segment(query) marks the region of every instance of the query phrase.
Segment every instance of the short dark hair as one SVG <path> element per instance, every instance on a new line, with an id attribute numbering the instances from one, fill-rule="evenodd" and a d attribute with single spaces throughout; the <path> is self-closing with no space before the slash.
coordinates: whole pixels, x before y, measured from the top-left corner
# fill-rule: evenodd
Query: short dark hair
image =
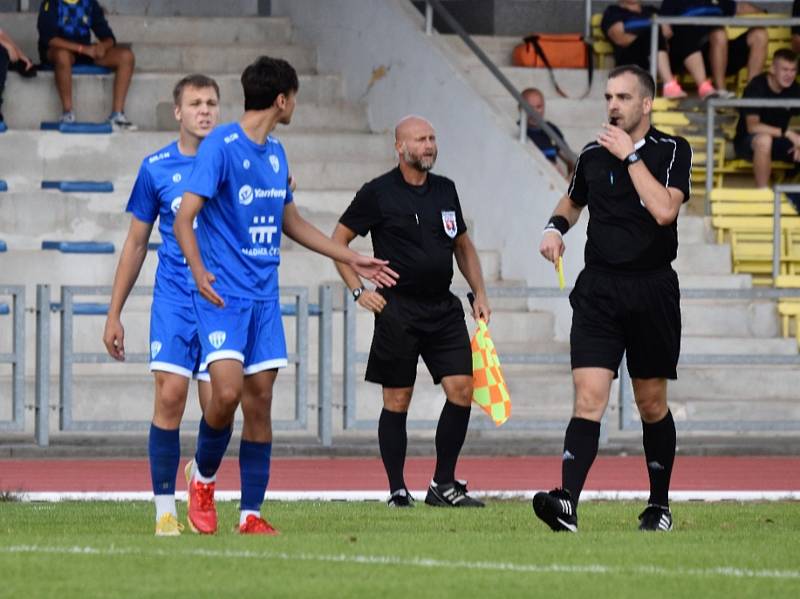
<path id="1" fill-rule="evenodd" d="M 244 70 L 241 77 L 245 100 L 245 111 L 252 110 L 264 110 L 272 107 L 277 97 L 281 94 L 288 95 L 295 92 L 299 89 L 299 83 L 296 71 L 288 62 L 282 59 L 262 56 Z"/>
<path id="2" fill-rule="evenodd" d="M 798 58 L 798 54 L 788 48 L 780 48 L 774 52 L 773 57 L 773 62 L 779 59 L 790 63 L 797 64 Z"/>
<path id="3" fill-rule="evenodd" d="M 630 64 L 628 65 L 620 65 L 611 70 L 608 75 L 608 79 L 612 79 L 617 77 L 626 73 L 630 73 L 637 77 L 643 97 L 655 98 L 655 83 L 652 77 L 648 72 L 637 65 Z"/>
<path id="4" fill-rule="evenodd" d="M 219 87 L 216 81 L 212 78 L 202 74 L 191 74 L 181 79 L 175 86 L 173 90 L 173 98 L 175 106 L 179 106 L 181 102 L 184 89 L 187 87 L 191 87 L 199 89 L 210 87 L 214 89 L 218 98 L 220 97 Z"/>

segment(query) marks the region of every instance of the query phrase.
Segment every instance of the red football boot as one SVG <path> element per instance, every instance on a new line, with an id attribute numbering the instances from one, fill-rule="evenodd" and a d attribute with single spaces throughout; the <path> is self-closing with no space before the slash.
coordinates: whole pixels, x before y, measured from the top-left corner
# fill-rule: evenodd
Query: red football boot
<path id="1" fill-rule="evenodd" d="M 217 529 L 217 513 L 214 498 L 215 486 L 214 482 L 206 484 L 198 481 L 192 474 L 193 460 L 187 464 L 185 471 L 188 489 L 187 499 L 188 523 L 191 530 L 196 533 L 205 534 L 215 534 Z"/>
<path id="2" fill-rule="evenodd" d="M 277 535 L 281 533 L 264 519 L 251 514 L 247 516 L 245 522 L 239 526 L 238 531 L 241 534 L 270 535 Z"/>

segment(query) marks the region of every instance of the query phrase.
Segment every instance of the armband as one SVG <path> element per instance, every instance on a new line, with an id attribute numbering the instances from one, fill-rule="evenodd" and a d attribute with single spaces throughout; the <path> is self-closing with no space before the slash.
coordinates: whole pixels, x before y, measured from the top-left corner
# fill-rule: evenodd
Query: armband
<path id="1" fill-rule="evenodd" d="M 544 229 L 544 232 L 557 232 L 561 236 L 567 233 L 570 227 L 569 221 L 565 217 L 558 215 L 553 215 Z"/>

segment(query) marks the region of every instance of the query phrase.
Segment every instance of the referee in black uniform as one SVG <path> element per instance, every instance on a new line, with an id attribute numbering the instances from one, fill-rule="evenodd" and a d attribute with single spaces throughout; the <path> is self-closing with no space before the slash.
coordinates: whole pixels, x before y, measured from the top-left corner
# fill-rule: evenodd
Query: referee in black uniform
<path id="1" fill-rule="evenodd" d="M 641 530 L 668 531 L 673 527 L 667 496 L 676 446 L 675 425 L 667 404 L 667 379 L 675 379 L 680 347 L 681 325 L 678 278 L 671 265 L 677 254 L 677 215 L 690 193 L 691 149 L 685 139 L 664 134 L 649 125 L 655 87 L 651 76 L 639 67 L 626 64 L 610 71 L 605 93 L 609 122 L 596 140 L 583 149 L 566 196 L 560 200 L 544 232 L 540 248 L 543 257 L 555 263 L 564 252 L 563 237 L 587 205 L 590 213 L 585 251 L 585 265 L 570 296 L 573 313 L 570 343 L 575 397 L 573 416 L 566 430 L 562 463 L 562 488 L 536 494 L 533 500 L 535 514 L 554 530 L 577 531 L 577 505 L 584 482 L 597 453 L 601 419 L 609 400 L 610 388 L 625 351 L 642 424 L 644 450 L 650 481 L 649 505 L 639 517 Z"/>
<path id="2" fill-rule="evenodd" d="M 365 379 L 383 386 L 383 406 L 378 425 L 379 445 L 390 488 L 389 507 L 412 507 L 414 501 L 406 487 L 403 472 L 407 446 L 406 421 L 416 376 L 418 358 L 422 356 L 436 384 L 441 383 L 447 397 L 438 424 L 435 441 L 437 457 L 436 468 L 424 502 L 430 505 L 448 507 L 484 507 L 482 503 L 468 494 L 465 482 L 455 479 L 456 462 L 467 432 L 472 394 L 472 362 L 470 344 L 461 301 L 449 291 L 453 274 L 453 256 L 474 293 L 473 317 L 488 319 L 490 314 L 478 255 L 468 235 L 455 186 L 451 180 L 430 172 L 438 155 L 434 128 L 423 118 L 412 116 L 400 120 L 395 131 L 395 146 L 399 159 L 399 166 L 364 185 L 343 215 L 333 234 L 334 240 L 346 246 L 358 235 L 371 233 L 374 255 L 386 259 L 399 275 L 397 285 L 391 289 L 366 290 L 355 272 L 347 265 L 336 263 L 339 272 L 358 304 L 375 313 L 375 329 Z"/>

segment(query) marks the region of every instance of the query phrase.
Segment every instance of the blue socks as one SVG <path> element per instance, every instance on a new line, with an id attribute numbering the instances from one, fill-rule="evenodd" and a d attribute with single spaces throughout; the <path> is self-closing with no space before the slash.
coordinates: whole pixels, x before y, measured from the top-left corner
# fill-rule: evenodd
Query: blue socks
<path id="1" fill-rule="evenodd" d="M 241 499 L 240 510 L 245 511 L 251 511 L 258 512 L 263 502 L 265 493 L 269 480 L 272 443 L 259 443 L 242 439 L 240 446 L 239 458 L 241 487 Z"/>
<path id="2" fill-rule="evenodd" d="M 215 429 L 208 425 L 203 416 L 200 422 L 195 458 L 196 468 L 200 475 L 209 478 L 215 475 L 219 467 L 225 453 L 232 434 L 233 427 L 229 426 L 223 429 Z"/>
<path id="3" fill-rule="evenodd" d="M 154 495 L 175 495 L 176 478 L 180 457 L 179 429 L 165 430 L 151 424 L 149 435 L 148 449 L 152 484 Z"/>

